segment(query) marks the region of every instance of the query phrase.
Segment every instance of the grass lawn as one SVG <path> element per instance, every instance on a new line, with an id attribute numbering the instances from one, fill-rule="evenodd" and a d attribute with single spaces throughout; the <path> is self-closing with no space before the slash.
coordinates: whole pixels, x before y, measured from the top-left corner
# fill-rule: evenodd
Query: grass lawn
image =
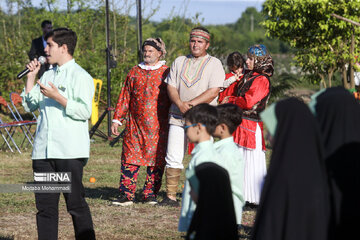
<path id="1" fill-rule="evenodd" d="M 120 142 L 113 147 L 99 138 L 94 137 L 95 141 L 91 145 L 91 157 L 84 171 L 83 183 L 86 189 L 86 199 L 90 207 L 94 223 L 95 231 L 98 239 L 183 239 L 184 234 L 178 232 L 177 227 L 180 208 L 150 206 L 139 202 L 129 207 L 119 207 L 113 206 L 109 203 L 118 193 L 118 187 L 120 167 L 121 146 Z M 0 239 L 37 239 L 35 215 L 36 211 L 34 193 L 0 193 Z M 0 151 L 0 184 L 12 184 L 29 182 L 33 181 L 31 156 L 31 150 L 27 149 L 22 154 Z M 74 234 L 71 217 L 67 212 L 63 196 L 61 197 L 59 211 L 59 239 L 74 239 Z M 240 239 L 249 239 L 249 234 L 254 221 L 255 211 L 244 211 L 243 216 L 243 229 L 239 230 Z M 145 180 L 145 167 L 142 167 L 139 174 L 137 194 L 137 199 L 140 199 L 141 190 Z M 165 176 L 159 195 L 159 201 L 165 196 Z M 179 191 L 184 181 L 184 173 L 183 172 L 179 186 Z M 90 176 L 97 178 L 95 183 L 89 183 Z M 190 157 L 186 155 L 185 164 L 189 161 Z M 177 198 L 181 200 L 180 193 Z"/>

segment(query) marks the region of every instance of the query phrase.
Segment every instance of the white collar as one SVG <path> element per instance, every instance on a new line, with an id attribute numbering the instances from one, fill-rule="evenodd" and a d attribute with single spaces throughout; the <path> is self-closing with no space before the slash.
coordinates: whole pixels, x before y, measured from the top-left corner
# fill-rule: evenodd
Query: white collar
<path id="1" fill-rule="evenodd" d="M 166 61 L 164 60 L 160 61 L 154 66 L 149 66 L 144 64 L 146 63 L 142 62 L 139 64 L 138 65 L 141 69 L 148 70 L 156 70 L 160 68 L 161 66 L 165 65 Z"/>

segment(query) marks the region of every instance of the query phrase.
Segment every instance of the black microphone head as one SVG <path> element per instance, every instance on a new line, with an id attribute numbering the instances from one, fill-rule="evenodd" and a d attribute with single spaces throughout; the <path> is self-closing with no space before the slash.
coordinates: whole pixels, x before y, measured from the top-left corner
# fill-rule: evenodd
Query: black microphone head
<path id="1" fill-rule="evenodd" d="M 39 61 L 41 65 L 45 64 L 47 60 L 46 61 L 46 57 L 42 56 L 41 55 L 38 59 L 38 61 Z"/>

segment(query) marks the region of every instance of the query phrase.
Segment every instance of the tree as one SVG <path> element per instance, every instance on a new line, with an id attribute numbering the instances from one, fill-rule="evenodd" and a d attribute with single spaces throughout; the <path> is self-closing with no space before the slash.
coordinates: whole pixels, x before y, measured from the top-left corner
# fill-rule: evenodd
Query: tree
<path id="1" fill-rule="evenodd" d="M 267 0 L 264 4 L 263 11 L 266 17 L 262 24 L 267 30 L 267 36 L 274 37 L 288 43 L 296 49 L 295 56 L 296 64 L 301 67 L 303 71 L 320 77 L 322 83 L 326 86 L 325 78 L 327 78 L 329 87 L 333 76 L 336 71 L 343 71 L 343 76 L 346 76 L 346 65 L 352 66 L 355 56 L 359 54 L 359 50 L 350 51 L 351 39 L 355 35 L 355 42 L 359 42 L 359 37 L 360 30 L 351 24 L 332 17 L 331 14 L 337 14 L 347 18 L 358 22 L 360 10 L 360 1 L 332 0 L 315 0 L 311 1 L 305 0 Z M 354 81 L 349 85 L 346 77 L 343 78 L 343 85 L 347 88 L 354 88 Z"/>

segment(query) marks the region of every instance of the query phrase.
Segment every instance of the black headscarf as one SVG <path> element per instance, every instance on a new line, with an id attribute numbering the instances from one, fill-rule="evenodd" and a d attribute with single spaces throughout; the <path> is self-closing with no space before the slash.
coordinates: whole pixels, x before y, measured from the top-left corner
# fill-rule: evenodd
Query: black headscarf
<path id="1" fill-rule="evenodd" d="M 341 87 L 336 87 L 327 89 L 313 100 L 316 118 L 319 123 L 324 142 L 326 159 L 325 162 L 330 181 L 332 201 L 332 216 L 334 227 L 334 239 L 351 239 L 358 234 L 358 228 L 360 225 L 360 127 L 360 106 L 356 99 L 346 90 Z"/>
<path id="2" fill-rule="evenodd" d="M 260 240 L 264 239 L 269 240 L 324 240 L 328 239 L 329 205 L 328 188 L 323 161 L 323 151 L 318 126 L 314 117 L 306 105 L 295 98 L 290 98 L 279 102 L 275 106 L 275 111 L 274 115 L 277 121 L 277 126 L 275 130 L 274 143 L 272 155 L 269 168 L 262 191 L 260 202 L 253 230 L 252 239 Z M 265 124 L 268 122 L 266 118 L 263 118 Z"/>
<path id="3" fill-rule="evenodd" d="M 228 172 L 223 168 L 214 163 L 207 162 L 197 166 L 195 169 L 196 178 L 198 179 L 199 187 L 198 199 L 197 206 L 192 219 L 187 235 L 187 239 L 202 239 L 206 240 L 231 239 L 238 239 L 237 227 L 230 182 Z M 191 238 L 190 236 L 194 236 L 196 238 Z"/>

